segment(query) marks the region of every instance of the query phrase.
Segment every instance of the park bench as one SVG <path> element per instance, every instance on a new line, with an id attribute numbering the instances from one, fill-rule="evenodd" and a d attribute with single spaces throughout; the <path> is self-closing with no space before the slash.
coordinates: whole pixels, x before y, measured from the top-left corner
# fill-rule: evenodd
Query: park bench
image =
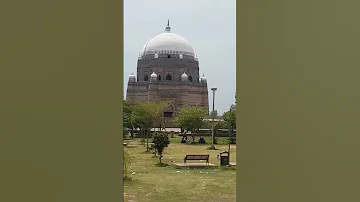
<path id="1" fill-rule="evenodd" d="M 206 163 L 209 164 L 209 155 L 186 155 L 184 159 L 184 164 L 185 164 L 187 160 L 206 160 Z"/>

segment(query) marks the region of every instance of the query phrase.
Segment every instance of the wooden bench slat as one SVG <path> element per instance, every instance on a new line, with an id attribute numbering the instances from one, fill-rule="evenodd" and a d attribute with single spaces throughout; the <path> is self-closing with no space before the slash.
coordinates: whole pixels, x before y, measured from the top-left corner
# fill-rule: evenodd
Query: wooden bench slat
<path id="1" fill-rule="evenodd" d="M 186 163 L 186 160 L 206 160 L 206 163 L 209 163 L 209 156 L 211 155 L 186 155 L 184 159 L 184 163 Z"/>

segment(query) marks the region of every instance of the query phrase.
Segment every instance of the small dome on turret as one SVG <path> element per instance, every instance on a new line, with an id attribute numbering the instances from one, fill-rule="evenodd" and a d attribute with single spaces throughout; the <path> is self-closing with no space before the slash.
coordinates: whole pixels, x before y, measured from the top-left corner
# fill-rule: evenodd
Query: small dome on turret
<path id="1" fill-rule="evenodd" d="M 204 75 L 203 73 L 203 75 L 200 79 L 202 84 L 203 83 L 207 83 L 207 79 Z"/>
<path id="2" fill-rule="evenodd" d="M 136 81 L 136 78 L 134 74 L 132 72 L 130 76 L 129 74 L 129 81 L 133 82 Z"/>
<path id="3" fill-rule="evenodd" d="M 157 73 L 156 75 L 154 71 L 150 76 L 152 81 L 156 81 L 157 79 Z"/>
<path id="4" fill-rule="evenodd" d="M 181 81 L 188 81 L 188 75 L 184 72 L 181 76 Z"/>

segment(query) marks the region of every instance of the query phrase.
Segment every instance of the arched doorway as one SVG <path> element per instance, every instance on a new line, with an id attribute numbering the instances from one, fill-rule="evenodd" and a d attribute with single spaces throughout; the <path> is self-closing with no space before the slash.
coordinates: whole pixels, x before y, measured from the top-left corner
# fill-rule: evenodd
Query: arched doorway
<path id="1" fill-rule="evenodd" d="M 166 77 L 166 80 L 170 80 L 168 81 L 172 80 L 172 77 L 169 73 Z"/>

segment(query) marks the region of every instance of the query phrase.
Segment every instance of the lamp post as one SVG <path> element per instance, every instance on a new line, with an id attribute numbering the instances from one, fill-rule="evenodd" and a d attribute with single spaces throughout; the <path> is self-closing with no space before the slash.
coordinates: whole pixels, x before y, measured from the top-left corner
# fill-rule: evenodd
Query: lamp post
<path id="1" fill-rule="evenodd" d="M 215 149 L 214 142 L 214 121 L 215 115 L 214 111 L 215 107 L 214 108 L 215 104 L 215 90 L 216 92 L 217 88 L 211 88 L 211 89 L 213 92 L 213 104 L 212 109 L 213 107 L 212 112 L 212 142 L 211 149 Z"/>

